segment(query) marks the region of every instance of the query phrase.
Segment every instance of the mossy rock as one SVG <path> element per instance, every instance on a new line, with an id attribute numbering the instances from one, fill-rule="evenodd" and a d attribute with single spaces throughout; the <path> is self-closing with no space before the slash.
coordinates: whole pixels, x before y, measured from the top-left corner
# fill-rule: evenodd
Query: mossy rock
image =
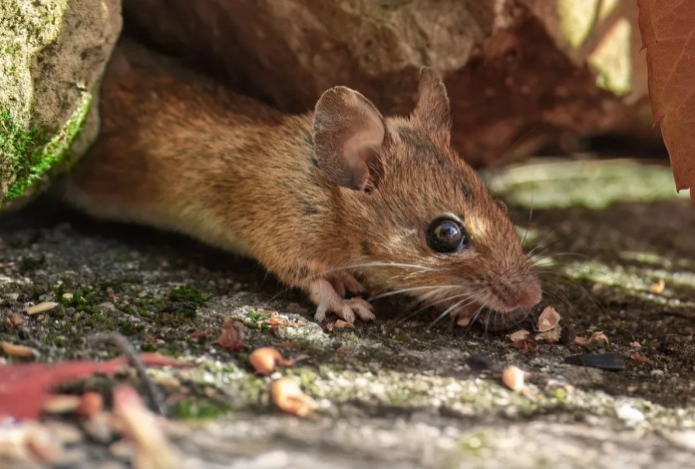
<path id="1" fill-rule="evenodd" d="M 45 0 L 34 2 L 23 0 L 3 0 L 3 6 L 0 10 L 0 130 L 0 209 L 35 193 L 51 172 L 72 162 L 83 153 L 96 135 L 98 128 L 96 101 L 98 85 L 121 29 L 122 22 L 120 0 Z"/>

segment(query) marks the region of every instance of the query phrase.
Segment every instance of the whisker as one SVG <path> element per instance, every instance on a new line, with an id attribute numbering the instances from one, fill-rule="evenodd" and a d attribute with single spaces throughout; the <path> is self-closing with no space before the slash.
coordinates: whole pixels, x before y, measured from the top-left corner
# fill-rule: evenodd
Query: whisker
<path id="1" fill-rule="evenodd" d="M 462 303 L 466 301 L 466 299 L 463 299 L 445 310 L 441 315 L 436 318 L 434 322 L 426 329 L 429 331 L 437 324 L 442 320 L 447 317 L 448 314 Z M 474 302 L 470 301 L 461 307 L 464 308 Z"/>
<path id="2" fill-rule="evenodd" d="M 335 268 L 326 270 L 322 272 L 323 274 L 330 273 L 342 270 L 353 269 L 369 268 L 374 267 L 394 267 L 406 269 L 418 269 L 424 271 L 435 271 L 437 270 L 430 267 L 414 264 L 374 261 L 376 262 L 370 262 L 358 264 L 354 264 Z"/>
<path id="3" fill-rule="evenodd" d="M 462 302 L 473 298 L 473 294 L 467 292 L 461 294 L 448 297 L 429 303 L 431 302 L 426 303 L 423 307 L 412 313 L 408 315 L 396 324 L 397 325 L 401 324 L 406 321 L 423 311 L 443 302 L 454 300 L 459 298 L 463 298 Z M 419 300 L 422 301 L 422 299 Z"/>
<path id="4" fill-rule="evenodd" d="M 442 286 L 426 286 L 405 288 L 377 295 L 368 299 L 369 302 L 375 301 L 383 298 L 400 294 L 404 293 L 408 293 L 413 291 L 428 290 L 441 290 L 455 288 L 461 288 L 457 285 L 444 285 Z"/>

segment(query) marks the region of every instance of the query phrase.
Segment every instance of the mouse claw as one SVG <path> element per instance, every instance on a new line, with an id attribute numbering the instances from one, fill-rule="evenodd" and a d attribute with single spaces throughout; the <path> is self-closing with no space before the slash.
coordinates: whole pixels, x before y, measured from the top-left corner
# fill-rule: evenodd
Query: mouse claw
<path id="1" fill-rule="evenodd" d="M 353 298 L 346 301 L 347 306 L 353 311 L 364 321 L 372 321 L 376 319 L 376 318 L 373 312 L 373 305 L 368 302 L 362 298 Z"/>
<path id="2" fill-rule="evenodd" d="M 341 297 L 345 297 L 348 291 L 355 294 L 363 293 L 365 290 L 364 286 L 353 276 L 346 272 L 336 272 L 329 277 L 330 282 L 337 294 Z"/>
<path id="3" fill-rule="evenodd" d="M 318 323 L 325 320 L 327 311 L 331 311 L 344 320 L 350 323 L 354 323 L 356 315 L 365 321 L 371 321 L 375 319 L 373 312 L 373 306 L 362 298 L 352 298 L 347 300 L 339 296 L 331 282 L 325 279 L 314 280 L 310 286 L 309 291 L 311 298 L 316 305 L 318 305 L 314 318 Z"/>
<path id="4" fill-rule="evenodd" d="M 327 306 L 325 305 L 319 305 L 314 316 L 315 321 L 319 322 L 323 322 L 325 320 L 326 316 Z"/>

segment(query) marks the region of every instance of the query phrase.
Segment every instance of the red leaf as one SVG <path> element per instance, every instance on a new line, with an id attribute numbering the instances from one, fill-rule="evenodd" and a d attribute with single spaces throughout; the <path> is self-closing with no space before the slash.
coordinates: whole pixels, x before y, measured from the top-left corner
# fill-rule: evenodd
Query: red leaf
<path id="1" fill-rule="evenodd" d="M 118 357 L 106 362 L 82 361 L 68 361 L 53 365 L 44 363 L 28 363 L 0 366 L 0 416 L 9 415 L 19 419 L 36 419 L 46 398 L 50 393 L 52 388 L 66 382 L 91 376 L 98 373 L 111 374 L 129 363 L 124 357 Z M 164 366 L 187 367 L 192 365 L 179 362 L 174 359 L 153 353 L 142 353 L 139 358 L 147 366 L 159 367 Z"/>
<path id="2" fill-rule="evenodd" d="M 677 190 L 692 188 L 690 194 L 695 203 L 695 111 L 695 0 L 638 0 L 639 12 L 639 25 L 642 35 L 643 47 L 647 49 L 648 82 L 651 105 L 654 118 L 660 125 L 665 144 L 668 150 Z"/>
<path id="3" fill-rule="evenodd" d="M 227 350 L 231 352 L 243 350 L 245 347 L 243 332 L 243 327 L 241 323 L 230 318 L 225 318 L 222 325 L 222 332 L 216 343 Z"/>

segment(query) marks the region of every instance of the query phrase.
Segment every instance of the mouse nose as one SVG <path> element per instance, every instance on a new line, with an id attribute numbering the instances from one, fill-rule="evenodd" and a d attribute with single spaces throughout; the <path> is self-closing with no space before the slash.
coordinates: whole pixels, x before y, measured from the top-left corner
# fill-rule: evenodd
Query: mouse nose
<path id="1" fill-rule="evenodd" d="M 517 299 L 517 308 L 528 307 L 534 306 L 540 302 L 542 298 L 542 292 L 540 286 L 537 284 L 533 284 L 525 287 L 520 293 Z"/>

